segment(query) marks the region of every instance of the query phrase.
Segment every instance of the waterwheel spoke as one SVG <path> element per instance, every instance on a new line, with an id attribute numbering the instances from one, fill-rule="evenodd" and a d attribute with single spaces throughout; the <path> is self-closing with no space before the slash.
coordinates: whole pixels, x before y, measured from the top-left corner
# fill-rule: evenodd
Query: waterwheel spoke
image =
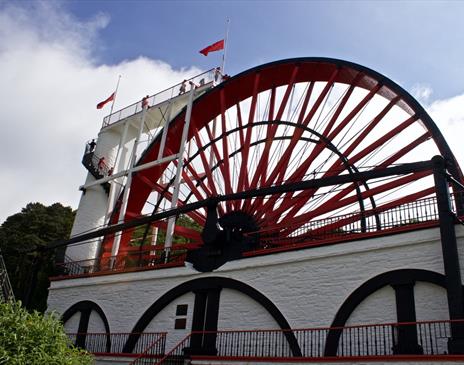
<path id="1" fill-rule="evenodd" d="M 335 114 L 324 130 L 323 135 L 324 137 L 328 132 L 329 134 L 328 140 L 333 140 L 349 123 L 362 109 L 375 95 L 377 91 L 381 88 L 381 84 L 377 84 L 351 111 L 339 124 L 331 133 L 330 131 L 335 121 Z M 297 181 L 302 179 L 318 155 L 326 148 L 326 144 L 322 141 L 314 147 L 309 156 L 291 175 L 288 179 L 288 181 Z M 286 206 L 288 204 L 283 204 L 276 210 L 272 209 L 274 203 L 270 200 L 267 204 L 268 206 L 264 205 L 261 210 L 261 214 L 272 211 L 273 213 L 266 215 L 266 219 L 271 221 L 288 209 Z M 337 109 L 336 115 L 338 116 L 348 100 L 354 88 L 354 85 L 352 85 L 343 99 L 340 105 Z M 293 195 L 293 193 L 288 193 L 284 195 L 283 201 L 290 199 Z M 358 82 L 363 78 L 359 73 L 354 81 Z M 314 113 L 310 113 L 307 118 L 307 123 L 315 112 Z M 311 198 L 311 194 L 307 194 L 307 200 Z M 312 190 L 313 194 L 318 190 Z M 321 103 L 323 99 L 320 98 Z"/>
<path id="2" fill-rule="evenodd" d="M 292 224 L 309 221 L 317 217 L 350 205 L 358 201 L 359 197 L 355 195 L 343 199 L 343 197 L 355 190 L 355 184 L 352 184 L 347 187 L 315 209 L 292 218 Z M 421 172 L 418 172 L 399 178 L 393 180 L 381 185 L 376 186 L 366 191 L 362 192 L 361 197 L 363 199 L 367 199 L 374 196 L 394 189 L 405 185 L 430 175 L 430 171 L 425 171 Z"/>
<path id="3" fill-rule="evenodd" d="M 245 143 L 242 149 L 242 154 L 241 158 L 242 162 L 240 170 L 238 182 L 237 187 L 237 191 L 241 191 L 249 189 L 248 171 L 248 167 L 249 147 L 251 142 L 252 132 L 252 128 L 247 128 L 246 132 Z M 249 114 L 248 125 L 254 124 L 253 123 L 255 116 L 257 100 L 258 96 L 258 89 L 260 82 L 260 75 L 261 74 L 257 73 L 254 78 L 252 96 L 251 104 Z M 245 206 L 243 205 L 241 209 L 244 210 Z"/>
<path id="4" fill-rule="evenodd" d="M 375 211 L 371 211 L 368 213 L 372 215 L 378 213 L 389 210 L 414 201 L 427 196 L 434 193 L 435 189 L 434 187 L 431 187 L 395 200 L 391 202 L 378 206 Z M 361 214 L 356 214 L 351 217 L 345 218 L 333 223 L 314 230 L 311 233 L 315 235 L 323 234 L 325 232 L 329 232 L 334 231 L 340 229 L 349 224 L 360 220 Z"/>
<path id="5" fill-rule="evenodd" d="M 240 145 L 241 147 L 245 146 L 245 138 L 243 128 L 243 122 L 241 110 L 240 105 L 238 102 L 236 105 L 237 117 L 237 121 L 239 129 L 239 137 Z M 234 208 L 235 210 L 239 210 L 241 206 L 241 201 L 235 201 L 234 203 L 233 201 Z M 239 188 L 240 181 L 237 181 L 237 191 L 240 191 Z M 248 181 L 248 177 L 247 175 L 243 178 L 247 181 Z"/>
<path id="6" fill-rule="evenodd" d="M 336 159 L 324 174 L 323 177 L 333 176 L 338 174 L 344 170 L 344 163 L 353 166 L 361 159 L 384 144 L 403 130 L 415 122 L 418 118 L 417 116 L 412 116 L 372 143 L 354 156 L 349 158 L 347 163 L 342 162 L 339 157 Z M 286 215 L 289 219 L 294 217 L 294 216 L 308 200 L 312 198 L 313 194 L 318 190 L 314 189 L 308 194 L 301 193 L 293 199 L 282 205 L 271 214 L 273 215 L 267 219 L 274 219 L 282 214 L 291 207 L 291 211 Z M 355 109 L 360 110 L 360 106 L 370 100 L 369 96 L 373 97 L 368 94 L 361 103 L 359 103 Z M 330 134 L 332 135 L 336 132 L 337 134 L 343 129 L 337 128 Z M 303 178 L 300 171 L 300 175 L 294 178 Z M 354 117 L 353 111 L 349 116 Z M 304 166 L 305 162 L 301 165 Z"/>
<path id="7" fill-rule="evenodd" d="M 382 169 L 387 167 L 394 163 L 418 146 L 427 141 L 431 138 L 431 134 L 428 130 L 427 132 L 408 144 L 408 145 L 402 148 L 373 169 Z"/>
<path id="8" fill-rule="evenodd" d="M 206 218 L 202 213 L 195 211 L 191 211 L 186 213 L 186 215 L 193 219 L 196 222 L 201 225 L 204 225 Z M 172 201 L 172 198 L 173 194 L 165 189 L 165 186 L 161 186 L 163 185 L 157 183 L 155 186 L 154 190 L 161 194 L 162 196 L 163 197 L 169 201 Z M 180 198 L 178 200 L 178 207 L 183 207 L 186 203 L 185 201 Z"/>
<path id="9" fill-rule="evenodd" d="M 272 174 L 279 173 L 285 175 L 286 171 L 288 167 L 289 159 L 294 147 L 303 133 L 303 129 L 296 129 L 290 141 L 288 146 L 277 163 L 276 167 L 273 169 L 273 173 L 271 173 L 271 177 L 267 177 L 265 172 L 261 176 L 262 180 L 261 181 L 261 186 L 269 186 L 273 181 Z M 311 82 L 308 87 L 305 93 L 303 104 L 299 114 L 298 120 L 298 124 L 302 123 L 305 113 L 307 109 L 314 85 L 314 82 Z M 251 208 L 253 210 L 258 210 L 260 206 L 262 206 L 264 198 L 261 197 L 256 199 Z M 268 120 L 272 120 L 271 118 Z"/>
<path id="10" fill-rule="evenodd" d="M 197 130 L 195 128 L 194 131 L 194 137 L 199 150 L 200 158 L 205 172 L 207 176 L 208 187 L 210 192 L 215 196 L 218 195 L 218 194 L 212 174 L 210 169 L 209 162 L 203 150 L 203 146 L 199 135 Z"/>
<path id="11" fill-rule="evenodd" d="M 227 195 L 260 187 L 347 174 L 383 169 L 399 162 L 407 162 L 430 158 L 432 151 L 438 151 L 453 164 L 455 175 L 459 176 L 460 169 L 435 125 L 421 107 L 399 86 L 364 67 L 341 61 L 317 59 L 300 59 L 261 66 L 232 78 L 203 94 L 194 101 L 188 140 L 188 150 L 180 188 L 179 207 L 218 196 Z M 429 171 L 335 186 L 272 194 L 267 196 L 223 202 L 218 205 L 217 212 L 225 231 L 224 219 L 231 219 L 237 213 L 249 218 L 260 232 L 273 231 L 276 239 L 285 245 L 302 232 L 301 239 L 306 239 L 305 226 L 315 241 L 329 232 L 346 229 L 350 225 L 362 232 L 380 228 L 378 213 L 416 200 L 433 193 L 433 188 L 424 189 L 431 180 Z M 176 162 L 171 162 L 134 173 L 127 206 L 126 218 L 137 217 L 157 199 L 156 206 L 158 210 L 169 209 L 172 196 Z M 170 122 L 165 147 L 166 154 L 178 153 L 180 132 L 185 122 L 185 110 Z M 161 138 L 154 138 L 152 144 L 140 159 L 139 164 L 149 163 L 156 158 Z M 187 215 L 197 223 L 204 226 L 206 219 L 204 208 L 198 208 Z M 176 227 L 175 233 L 200 242 L 200 234 Z M 104 238 L 104 253 L 110 252 L 113 235 Z M 128 230 L 123 233 L 121 248 L 128 244 L 132 232 Z M 113 223 L 117 220 L 120 199 L 111 219 Z M 334 217 L 343 212 L 344 216 Z"/>
<path id="12" fill-rule="evenodd" d="M 225 189 L 226 194 L 232 194 L 232 188 L 231 181 L 229 160 L 228 156 L 229 156 L 228 138 L 226 134 L 227 128 L 226 124 L 225 105 L 225 100 L 224 89 L 222 89 L 220 93 L 221 120 L 222 132 L 222 138 L 223 156 L 224 165 L 223 174 Z M 228 211 L 232 210 L 232 203 L 227 201 L 226 206 Z"/>

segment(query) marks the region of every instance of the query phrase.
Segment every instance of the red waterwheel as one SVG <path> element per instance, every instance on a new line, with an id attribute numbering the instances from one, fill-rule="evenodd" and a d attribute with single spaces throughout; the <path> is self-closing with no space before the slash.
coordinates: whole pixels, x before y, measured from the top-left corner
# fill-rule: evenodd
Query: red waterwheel
<path id="1" fill-rule="evenodd" d="M 462 175 L 453 155 L 437 127 L 421 106 L 403 89 L 387 78 L 367 68 L 344 61 L 320 58 L 303 58 L 280 61 L 253 68 L 229 79 L 200 97 L 194 102 L 180 190 L 179 206 L 220 195 L 227 195 L 256 188 L 388 167 L 401 163 L 427 160 L 438 153 L 450 161 L 450 172 L 462 182 Z M 380 212 L 414 202 L 434 194 L 433 180 L 430 172 L 417 172 L 406 175 L 340 185 L 219 203 L 217 212 L 220 219 L 233 221 L 236 216 L 250 220 L 249 226 L 264 236 L 273 237 L 274 245 L 284 245 L 296 237 L 316 237 L 322 232 L 351 229 L 366 232 L 383 229 L 385 217 L 378 216 Z M 150 212 L 155 207 L 159 210 L 169 206 L 173 191 L 172 182 L 176 167 L 175 161 L 163 165 L 140 171 L 134 175 L 127 208 L 126 221 Z M 185 115 L 185 109 L 171 123 L 167 138 L 165 156 L 178 151 Z M 143 164 L 154 160 L 158 154 L 161 138 L 155 138 L 138 163 Z M 203 227 L 206 219 L 206 207 L 186 214 Z M 199 233 L 190 229 L 176 226 L 176 234 L 200 241 Z M 125 231 L 121 243 L 121 248 L 127 247 L 132 232 Z M 103 252 L 107 256 L 111 250 L 112 238 L 106 237 Z M 161 228 L 165 222 L 157 222 Z M 346 218 L 335 219 L 342 215 Z"/>

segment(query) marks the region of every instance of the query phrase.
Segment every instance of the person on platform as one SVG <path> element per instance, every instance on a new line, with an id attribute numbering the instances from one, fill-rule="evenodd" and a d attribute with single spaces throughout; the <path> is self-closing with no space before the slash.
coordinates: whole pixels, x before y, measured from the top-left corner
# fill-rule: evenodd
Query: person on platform
<path id="1" fill-rule="evenodd" d="M 186 91 L 186 86 L 187 80 L 184 79 L 184 80 L 181 85 L 179 91 L 179 95 L 184 94 Z"/>
<path id="2" fill-rule="evenodd" d="M 220 69 L 220 67 L 216 67 L 214 70 L 214 85 L 218 84 L 220 81 L 222 75 Z"/>
<path id="3" fill-rule="evenodd" d="M 90 154 L 92 152 L 94 152 L 96 145 L 95 139 L 92 139 L 91 142 L 88 143 L 89 150 Z"/>
<path id="4" fill-rule="evenodd" d="M 148 109 L 149 107 L 149 95 L 147 95 L 143 98 L 142 99 L 142 109 Z"/>
<path id="5" fill-rule="evenodd" d="M 97 166 L 99 171 L 102 172 L 105 165 L 105 158 L 103 157 L 101 157 L 98 162 L 98 165 Z"/>

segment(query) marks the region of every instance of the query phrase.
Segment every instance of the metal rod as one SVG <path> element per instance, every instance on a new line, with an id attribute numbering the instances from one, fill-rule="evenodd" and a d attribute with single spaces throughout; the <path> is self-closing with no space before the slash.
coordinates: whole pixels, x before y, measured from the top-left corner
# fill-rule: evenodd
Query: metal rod
<path id="1" fill-rule="evenodd" d="M 129 164 L 129 170 L 128 168 L 127 178 L 122 199 L 122 203 L 119 212 L 118 223 L 123 223 L 125 217 L 131 185 L 133 168 L 137 162 L 137 148 L 143 132 L 147 110 L 148 108 L 142 105 L 143 110 L 141 115 L 137 138 L 135 139 Z M 119 250 L 120 241 L 121 241 L 122 232 L 120 232 L 117 235 L 116 233 L 111 252 L 111 256 L 116 256 Z"/>
<path id="2" fill-rule="evenodd" d="M 374 170 L 350 174 L 346 174 L 328 177 L 315 180 L 314 179 L 268 187 L 261 188 L 230 194 L 226 196 L 218 196 L 200 201 L 183 205 L 183 206 L 129 221 L 121 224 L 117 224 L 103 228 L 99 230 L 75 236 L 67 240 L 58 240 L 50 243 L 47 249 L 52 249 L 102 236 L 123 230 L 181 214 L 205 207 L 214 200 L 218 202 L 241 199 L 247 199 L 256 197 L 288 192 L 297 191 L 341 184 L 360 181 L 366 181 L 372 179 L 395 175 L 401 175 L 419 171 L 431 170 L 433 165 L 431 161 L 421 161 L 423 162 L 408 163 L 380 170 Z"/>
<path id="3" fill-rule="evenodd" d="M 166 140 L 168 130 L 171 119 L 172 113 L 172 101 L 170 101 L 168 107 L 167 114 L 167 118 L 165 121 L 164 127 L 163 128 L 161 141 L 160 146 L 158 153 L 158 160 L 159 160 L 163 157 Z"/>
<path id="4" fill-rule="evenodd" d="M 226 29 L 224 43 L 224 50 L 223 54 L 222 61 L 221 69 L 222 75 L 225 75 L 225 64 L 226 54 L 228 42 L 229 27 L 230 23 L 230 19 L 228 18 L 226 21 Z"/>
<path id="5" fill-rule="evenodd" d="M 121 136 L 119 145 L 118 149 L 113 165 L 113 174 L 119 172 L 118 166 L 121 159 L 122 151 L 127 137 L 127 133 L 129 125 L 129 121 L 125 121 L 123 132 Z M 108 223 L 110 218 L 111 213 L 114 207 L 114 203 L 119 192 L 116 184 L 111 184 L 108 202 L 107 210 L 105 218 L 105 222 Z M 121 183 L 124 181 L 121 179 Z"/>
<path id="6" fill-rule="evenodd" d="M 110 112 L 110 120 L 111 118 L 111 117 L 113 110 L 117 94 L 120 82 L 121 76 L 122 75 L 119 75 L 116 88 L 113 99 L 113 101 Z"/>
<path id="7" fill-rule="evenodd" d="M 178 158 L 177 169 L 174 184 L 174 189 L 171 201 L 171 209 L 177 208 L 178 199 L 180 187 L 180 179 L 182 174 L 183 168 L 183 156 L 185 148 L 185 144 L 188 134 L 191 117 L 193 100 L 196 86 L 191 82 L 190 84 L 191 86 L 187 108 L 185 122 L 184 126 L 180 145 L 179 149 Z M 165 247 L 166 259 L 167 261 L 169 258 L 169 253 L 171 248 L 174 231 L 176 216 L 171 216 L 168 222 L 168 225 L 166 231 Z"/>
<path id="8" fill-rule="evenodd" d="M 143 170 L 161 164 L 169 162 L 174 160 L 178 157 L 176 153 L 175 155 L 171 155 L 163 158 L 159 160 L 152 161 L 148 163 L 136 166 L 131 169 L 124 170 L 120 172 L 86 184 L 79 187 L 80 190 L 84 190 L 95 185 L 99 185 L 117 178 L 127 175 L 130 171 L 131 173 Z"/>

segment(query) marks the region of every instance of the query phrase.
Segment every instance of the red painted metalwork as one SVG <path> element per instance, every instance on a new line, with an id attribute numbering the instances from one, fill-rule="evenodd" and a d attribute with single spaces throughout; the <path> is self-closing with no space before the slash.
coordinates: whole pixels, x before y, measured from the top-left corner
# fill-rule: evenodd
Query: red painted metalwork
<path id="1" fill-rule="evenodd" d="M 233 77 L 196 100 L 193 105 L 188 142 L 193 146 L 191 155 L 186 157 L 185 169 L 182 175 L 186 196 L 178 202 L 182 205 L 222 194 L 229 194 L 255 188 L 355 172 L 360 170 L 385 168 L 397 163 L 429 159 L 438 151 L 450 162 L 449 172 L 459 181 L 463 182 L 461 170 L 437 127 L 419 104 L 399 86 L 376 72 L 355 64 L 337 60 L 318 58 L 308 58 L 282 61 L 261 66 Z M 396 178 L 388 182 L 370 181 L 363 184 L 351 184 L 324 189 L 317 188 L 297 193 L 293 192 L 251 199 L 224 202 L 218 205 L 219 217 L 234 211 L 243 211 L 254 218 L 261 230 L 265 231 L 271 227 L 283 227 L 289 223 L 303 224 L 343 209 L 359 212 L 357 219 L 363 216 L 364 206 L 382 211 L 397 204 L 413 201 L 434 192 L 416 183 L 428 174 L 418 173 Z M 172 188 L 169 184 L 175 163 L 170 162 L 134 173 L 125 220 L 141 215 L 152 190 L 160 194 L 159 201 L 169 202 L 172 196 Z M 185 109 L 171 121 L 167 135 L 165 151 L 172 153 L 178 151 L 185 115 Z M 138 162 L 142 164 L 155 160 L 158 153 L 161 137 L 157 136 Z M 202 210 L 188 213 L 191 218 L 203 226 L 206 218 Z M 104 256 L 110 253 L 113 237 L 105 237 L 103 249 Z M 130 232 L 124 232 L 120 247 L 123 251 L 130 239 Z M 434 150 L 428 155 L 413 156 L 419 148 L 423 151 Z M 296 126 L 284 124 L 284 113 Z M 218 130 L 212 130 L 213 120 L 218 120 Z M 119 207 L 113 214 L 111 222 L 116 222 Z M 283 235 L 290 234 L 293 229 L 283 230 Z M 267 120 L 273 123 L 262 124 Z"/>
<path id="2" fill-rule="evenodd" d="M 319 207 L 292 220 L 292 224 L 299 222 L 306 222 L 318 216 L 320 216 L 340 208 L 351 205 L 357 201 L 357 197 L 356 195 L 343 199 L 342 198 L 354 190 L 354 186 L 352 185 L 344 189 L 323 204 Z M 377 186 L 369 190 L 362 193 L 363 200 L 367 198 L 387 191 L 420 179 L 431 174 L 431 172 L 419 172 L 394 180 L 382 185 Z M 275 226 L 285 228 L 285 222 Z M 378 212 L 382 211 L 381 207 L 378 207 Z"/>
<path id="3" fill-rule="evenodd" d="M 390 131 L 354 156 L 348 159 L 350 165 L 353 165 L 371 152 L 378 148 L 393 137 L 417 120 L 417 116 L 412 116 L 395 128 Z M 295 215 L 308 200 L 312 198 L 312 194 L 307 194 L 307 192 L 301 192 L 294 200 L 290 200 L 287 204 L 281 206 L 278 210 L 274 212 L 270 218 L 271 219 L 281 215 L 285 211 L 291 207 L 291 211 L 285 216 L 289 218 L 294 218 Z M 342 162 L 338 158 L 324 175 L 324 177 L 336 175 L 343 169 Z M 313 194 L 316 190 L 312 190 Z"/>
<path id="4" fill-rule="evenodd" d="M 245 143 L 242 150 L 242 164 L 241 164 L 239 177 L 237 189 L 244 190 L 249 190 L 248 164 L 249 152 L 249 147 L 251 142 L 251 138 L 252 128 L 247 128 Z M 260 75 L 261 74 L 257 73 L 254 79 L 252 99 L 249 115 L 248 122 L 249 125 L 253 124 L 256 110 L 257 99 L 258 95 L 258 89 L 260 81 Z M 247 211 L 249 203 L 248 201 L 243 202 L 242 210 Z"/>

